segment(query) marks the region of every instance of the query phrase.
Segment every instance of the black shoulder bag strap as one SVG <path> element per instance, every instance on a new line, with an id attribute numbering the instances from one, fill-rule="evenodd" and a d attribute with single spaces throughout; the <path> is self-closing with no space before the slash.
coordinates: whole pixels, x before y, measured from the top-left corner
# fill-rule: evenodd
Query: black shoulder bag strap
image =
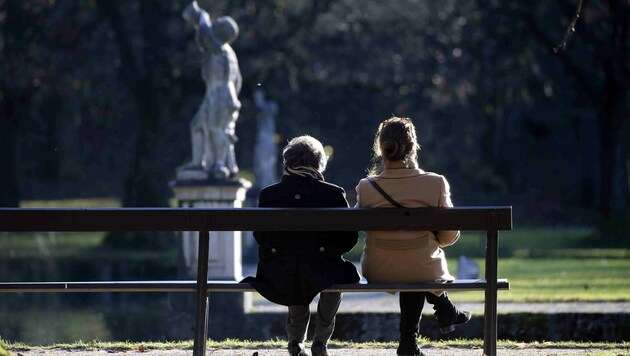
<path id="1" fill-rule="evenodd" d="M 397 202 L 380 187 L 373 178 L 369 177 L 367 179 L 370 184 L 387 200 L 396 207 L 401 208 L 406 208 L 406 207 Z"/>

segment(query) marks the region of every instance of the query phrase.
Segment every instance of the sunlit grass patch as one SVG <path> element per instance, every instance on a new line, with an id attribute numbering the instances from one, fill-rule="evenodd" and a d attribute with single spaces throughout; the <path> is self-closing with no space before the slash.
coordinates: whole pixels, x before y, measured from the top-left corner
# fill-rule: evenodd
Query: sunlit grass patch
<path id="1" fill-rule="evenodd" d="M 106 342 L 98 340 L 91 341 L 79 341 L 72 343 L 65 343 L 46 345 L 29 345 L 22 343 L 3 342 L 6 349 L 13 351 L 44 350 L 58 349 L 76 351 L 87 350 L 120 351 L 138 351 L 143 352 L 151 350 L 189 350 L 193 348 L 193 340 L 170 342 Z M 592 349 L 598 350 L 596 355 L 615 355 L 626 354 L 630 349 L 630 343 L 624 342 L 619 343 L 601 342 L 575 342 L 571 341 L 559 342 L 518 342 L 500 339 L 497 343 L 498 348 L 507 349 L 573 349 L 577 350 Z M 209 339 L 205 345 L 209 349 L 283 349 L 286 345 L 286 340 L 278 339 L 259 341 L 230 339 L 219 341 Z M 418 342 L 425 348 L 445 348 L 460 349 L 483 348 L 483 339 L 457 339 L 434 341 L 422 337 Z M 393 349 L 397 348 L 397 342 L 359 342 L 331 340 L 328 345 L 331 350 L 345 348 L 361 350 L 378 349 Z M 308 348 L 311 342 L 306 342 Z"/>
<path id="2" fill-rule="evenodd" d="M 30 255 L 44 257 L 51 255 L 57 256 L 67 254 L 73 254 L 86 249 L 97 247 L 101 245 L 107 233 L 105 232 L 6 232 L 0 233 L 0 246 L 5 253 L 11 257 L 17 257 Z"/>
<path id="3" fill-rule="evenodd" d="M 48 200 L 26 200 L 20 202 L 20 208 L 113 208 L 120 207 L 121 203 L 118 198 L 108 197 L 103 198 L 81 199 L 70 199 Z"/>
<path id="4" fill-rule="evenodd" d="M 499 300 L 521 302 L 529 301 L 536 302 L 563 301 L 630 301 L 630 259 L 585 258 L 546 259 L 502 258 L 499 262 L 498 274 L 500 278 L 509 278 L 511 289 L 507 291 L 499 291 Z M 459 292 L 450 294 L 455 301 L 483 301 L 483 292 Z M 476 259 L 480 266 L 480 278 L 483 278 L 485 264 L 483 259 Z M 449 266 L 456 270 L 457 260 L 449 260 Z"/>

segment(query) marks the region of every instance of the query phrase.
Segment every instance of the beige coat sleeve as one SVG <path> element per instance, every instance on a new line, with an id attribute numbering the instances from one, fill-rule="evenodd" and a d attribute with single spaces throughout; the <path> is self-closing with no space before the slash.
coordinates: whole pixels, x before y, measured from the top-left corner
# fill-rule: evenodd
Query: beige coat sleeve
<path id="1" fill-rule="evenodd" d="M 453 245 L 460 237 L 460 230 L 452 230 L 450 231 L 438 231 L 437 236 L 438 240 L 441 247 Z M 442 177 L 441 192 L 438 204 L 438 207 L 448 208 L 453 207 L 450 195 L 450 187 L 448 182 L 445 177 Z"/>

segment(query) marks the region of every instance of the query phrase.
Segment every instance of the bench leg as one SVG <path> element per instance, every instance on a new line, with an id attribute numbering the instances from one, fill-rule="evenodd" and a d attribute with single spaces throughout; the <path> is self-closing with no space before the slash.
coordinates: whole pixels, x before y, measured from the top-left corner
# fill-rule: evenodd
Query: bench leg
<path id="1" fill-rule="evenodd" d="M 487 231 L 486 264 L 485 270 L 487 286 L 485 292 L 484 317 L 484 355 L 489 356 L 496 356 L 497 338 L 497 294 L 498 262 L 498 231 Z"/>
<path id="2" fill-rule="evenodd" d="M 196 297 L 195 324 L 195 333 L 193 351 L 193 356 L 205 356 L 206 343 L 208 327 L 208 300 L 207 283 L 209 248 L 209 231 L 199 231 L 198 268 L 197 274 Z"/>

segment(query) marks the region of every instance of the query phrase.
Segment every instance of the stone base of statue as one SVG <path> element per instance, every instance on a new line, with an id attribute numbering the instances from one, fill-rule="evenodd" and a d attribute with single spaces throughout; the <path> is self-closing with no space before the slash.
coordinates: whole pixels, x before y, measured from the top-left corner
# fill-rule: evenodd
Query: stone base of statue
<path id="1" fill-rule="evenodd" d="M 179 207 L 186 208 L 240 208 L 252 183 L 243 179 L 213 179 L 210 171 L 199 169 L 180 169 L 177 173 L 177 179 L 170 183 Z M 244 320 L 244 315 L 251 305 L 251 293 L 230 293 L 223 292 L 209 294 L 209 318 L 208 337 L 217 340 L 237 337 Z M 208 280 L 222 280 L 239 281 L 243 278 L 242 273 L 241 232 L 223 231 L 210 231 L 208 274 Z M 173 329 L 170 337 L 174 339 L 189 339 L 194 336 L 195 293 L 172 293 L 169 297 Z M 181 232 L 179 247 L 178 279 L 196 280 L 197 269 L 199 232 Z"/>

